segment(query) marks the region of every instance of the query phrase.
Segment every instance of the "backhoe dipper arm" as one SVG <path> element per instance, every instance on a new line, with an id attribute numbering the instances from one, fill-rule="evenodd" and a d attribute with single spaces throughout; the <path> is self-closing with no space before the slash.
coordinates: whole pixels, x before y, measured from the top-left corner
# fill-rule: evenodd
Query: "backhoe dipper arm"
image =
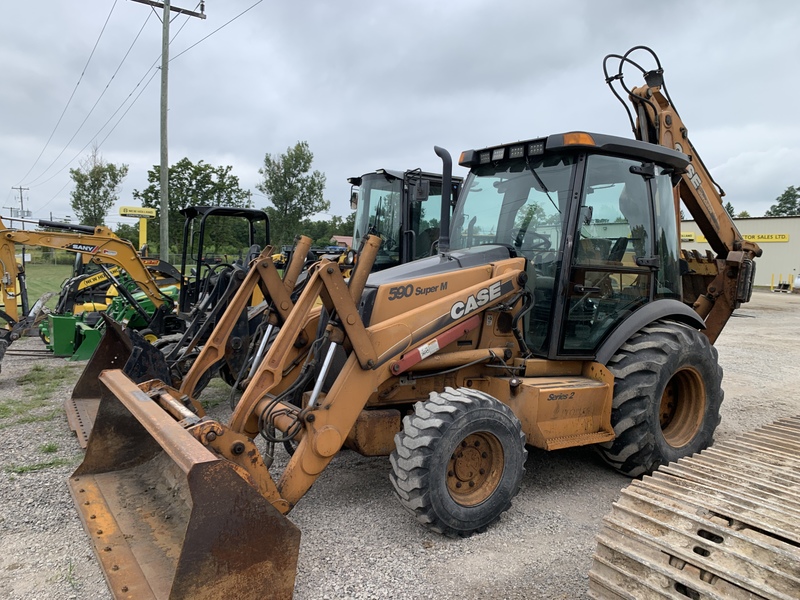
<path id="1" fill-rule="evenodd" d="M 707 289 L 692 306 L 705 321 L 707 327 L 704 332 L 713 343 L 734 310 L 750 299 L 755 273 L 754 258 L 761 256 L 762 252 L 758 245 L 743 238 L 723 204 L 724 193 L 715 183 L 688 137 L 688 130 L 671 101 L 663 81 L 663 71 L 659 64 L 657 69 L 643 73 L 646 85 L 627 90 L 637 116 L 634 132 L 638 140 L 658 144 L 687 154 L 692 162 L 681 176 L 675 195 L 675 213 L 678 220 L 680 212 L 679 199 L 683 202 L 717 256 L 718 273 Z M 608 78 L 609 86 L 615 80 L 622 81 L 622 67 L 626 61 L 642 69 L 627 58 L 633 51 L 641 49 L 650 52 L 658 64 L 658 59 L 648 47 L 636 47 L 620 58 L 620 72 L 614 77 Z"/>

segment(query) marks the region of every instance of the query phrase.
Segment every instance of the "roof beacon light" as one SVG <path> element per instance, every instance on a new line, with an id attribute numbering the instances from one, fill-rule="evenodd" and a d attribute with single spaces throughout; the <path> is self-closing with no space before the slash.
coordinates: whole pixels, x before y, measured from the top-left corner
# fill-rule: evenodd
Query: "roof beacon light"
<path id="1" fill-rule="evenodd" d="M 596 145 L 594 140 L 590 134 L 583 132 L 571 132 L 563 135 L 563 143 L 566 145 L 587 145 L 594 146 Z"/>

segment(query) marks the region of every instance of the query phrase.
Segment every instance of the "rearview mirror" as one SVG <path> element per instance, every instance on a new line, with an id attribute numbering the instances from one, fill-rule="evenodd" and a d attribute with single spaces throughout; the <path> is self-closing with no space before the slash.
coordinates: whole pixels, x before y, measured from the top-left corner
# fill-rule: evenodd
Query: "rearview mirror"
<path id="1" fill-rule="evenodd" d="M 427 180 L 420 180 L 415 184 L 413 186 L 413 191 L 411 195 L 412 201 L 416 202 L 427 201 L 429 197 L 430 193 L 430 182 Z"/>
<path id="2" fill-rule="evenodd" d="M 351 189 L 350 206 L 351 210 L 356 210 L 358 206 L 359 196 L 358 190 L 354 189 L 352 191 Z"/>

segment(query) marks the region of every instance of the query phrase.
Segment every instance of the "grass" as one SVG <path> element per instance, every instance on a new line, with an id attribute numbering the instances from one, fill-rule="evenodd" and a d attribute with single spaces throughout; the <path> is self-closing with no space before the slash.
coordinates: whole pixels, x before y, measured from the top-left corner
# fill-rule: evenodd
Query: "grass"
<path id="1" fill-rule="evenodd" d="M 71 558 L 69 560 L 65 577 L 65 581 L 74 589 L 77 588 L 77 581 L 75 577 L 74 569 L 74 565 Z"/>
<path id="2" fill-rule="evenodd" d="M 54 292 L 54 296 L 45 304 L 50 308 L 54 308 L 57 300 L 57 295 L 64 280 L 71 275 L 72 269 L 71 265 L 31 264 L 26 265 L 26 283 L 28 290 L 28 296 L 31 306 L 44 294 L 48 292 Z"/>
<path id="3" fill-rule="evenodd" d="M 54 453 L 58 451 L 58 447 L 55 443 L 51 442 L 47 442 L 49 443 L 43 444 L 40 448 L 41 452 L 46 453 Z"/>
<path id="4" fill-rule="evenodd" d="M 6 399 L 0 400 L 0 419 L 6 421 L 0 425 L 0 429 L 17 424 L 45 421 L 49 421 L 57 416 L 61 410 L 60 406 L 53 406 L 50 400 L 57 388 L 65 382 L 75 379 L 76 373 L 81 367 L 77 365 L 68 365 L 47 369 L 39 365 L 34 365 L 30 371 L 16 380 L 22 388 L 22 393 L 12 399 Z M 43 408 L 51 408 L 45 412 L 36 412 Z"/>
<path id="5" fill-rule="evenodd" d="M 222 381 L 219 377 L 216 377 L 211 380 L 203 391 L 200 401 L 204 408 L 209 409 L 214 408 L 227 401 L 230 393 L 230 387 Z"/>
<path id="6" fill-rule="evenodd" d="M 26 276 L 26 284 L 28 291 L 28 300 L 31 307 L 41 296 L 47 292 L 55 292 L 55 294 L 46 304 L 50 309 L 54 308 L 57 300 L 57 295 L 63 281 L 70 276 L 72 269 L 72 265 L 34 264 L 28 263 L 25 270 Z"/>
<path id="7" fill-rule="evenodd" d="M 6 471 L 13 474 L 22 474 L 40 471 L 50 468 L 73 464 L 78 461 L 73 458 L 56 458 L 49 461 L 27 465 L 13 466 L 13 465 L 5 467 Z"/>

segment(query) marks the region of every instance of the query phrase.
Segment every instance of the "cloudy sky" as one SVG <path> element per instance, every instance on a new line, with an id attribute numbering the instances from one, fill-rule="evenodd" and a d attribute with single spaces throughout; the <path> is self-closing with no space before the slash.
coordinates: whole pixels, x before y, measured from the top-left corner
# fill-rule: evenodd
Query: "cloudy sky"
<path id="1" fill-rule="evenodd" d="M 231 166 L 259 208 L 268 202 L 255 188 L 265 153 L 280 154 L 299 140 L 309 141 L 315 168 L 325 173 L 332 215 L 348 213 L 349 186 L 345 178 L 379 168 L 440 170 L 433 145 L 447 147 L 456 161 L 462 150 L 577 129 L 630 136 L 625 111 L 603 82 L 602 58 L 640 44 L 652 47 L 660 57 L 671 96 L 690 131 L 690 138 L 736 210 L 760 216 L 789 185 L 800 185 L 800 125 L 796 103 L 800 93 L 800 1 L 708 1 L 574 0 L 568 3 L 539 0 L 404 0 L 205 0 L 206 20 L 177 15 L 171 23 L 169 106 L 169 163 L 183 159 Z M 27 187 L 22 200 L 35 219 L 71 216 L 69 167 L 75 168 L 96 141 L 106 162 L 129 164 L 129 173 L 107 223 L 119 224 L 118 206 L 132 204 L 132 190 L 147 187 L 146 171 L 159 161 L 161 11 L 130 0 L 39 0 L 35 2 L 4 2 L 0 30 L 0 195 L 3 217 L 20 204 L 16 186 Z M 194 0 L 172 4 L 195 10 Z M 631 71 L 628 83 L 640 83 Z"/>

